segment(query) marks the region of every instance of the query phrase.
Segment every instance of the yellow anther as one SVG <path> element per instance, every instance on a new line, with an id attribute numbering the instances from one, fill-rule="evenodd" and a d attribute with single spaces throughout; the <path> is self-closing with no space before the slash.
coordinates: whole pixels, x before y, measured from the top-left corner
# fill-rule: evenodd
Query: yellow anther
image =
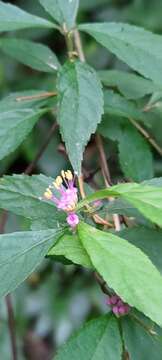
<path id="1" fill-rule="evenodd" d="M 51 194 L 53 193 L 51 191 L 49 186 L 46 190 L 46 192 L 50 193 Z"/>
<path id="2" fill-rule="evenodd" d="M 47 199 L 51 199 L 52 197 L 52 193 L 49 189 L 49 191 L 47 191 L 44 193 L 44 197 Z M 48 189 L 47 188 L 47 190 L 48 190 Z"/>
<path id="3" fill-rule="evenodd" d="M 73 211 L 75 208 L 76 204 L 74 202 L 72 203 L 67 207 L 67 211 Z"/>
<path id="4" fill-rule="evenodd" d="M 63 181 L 61 176 L 57 176 L 57 177 L 55 181 L 58 186 L 60 186 L 61 185 Z"/>
<path id="5" fill-rule="evenodd" d="M 69 170 L 68 169 L 65 173 L 67 180 L 72 180 L 73 178 L 72 172 Z"/>
<path id="6" fill-rule="evenodd" d="M 61 175 L 64 180 L 65 176 L 65 171 L 63 170 L 62 169 L 61 174 Z"/>
<path id="7" fill-rule="evenodd" d="M 56 189 L 59 189 L 61 184 L 62 184 L 63 181 L 61 175 L 60 177 L 59 175 L 53 183 L 53 184 Z"/>
<path id="8" fill-rule="evenodd" d="M 60 188 L 60 185 L 59 187 L 55 181 L 54 180 L 53 185 L 57 190 Z"/>

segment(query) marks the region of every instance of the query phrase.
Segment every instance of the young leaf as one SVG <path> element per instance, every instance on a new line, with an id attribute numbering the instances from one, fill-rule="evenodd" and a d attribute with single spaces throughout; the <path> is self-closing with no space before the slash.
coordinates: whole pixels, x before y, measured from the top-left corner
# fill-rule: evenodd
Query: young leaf
<path id="1" fill-rule="evenodd" d="M 118 323 L 115 317 L 111 315 L 105 315 L 89 322 L 76 334 L 72 336 L 68 342 L 61 348 L 55 358 L 57 360 L 67 360 L 76 359 L 80 360 L 84 359 L 89 360 L 120 360 L 122 355 L 122 343 L 119 330 Z"/>
<path id="2" fill-rule="evenodd" d="M 52 183 L 52 179 L 47 177 L 43 175 L 35 175 L 31 176 L 23 175 L 14 175 L 12 176 L 6 176 L 0 179 L 0 208 L 8 210 L 18 215 L 21 215 L 30 219 L 45 219 L 51 218 L 57 221 L 62 218 L 62 212 L 58 212 L 54 204 L 54 203 L 45 201 L 40 199 L 43 195 L 47 187 Z"/>
<path id="3" fill-rule="evenodd" d="M 79 4 L 79 0 L 39 0 L 40 3 L 49 14 L 62 26 L 65 24 L 66 24 L 67 28 L 70 30 L 75 24 L 76 17 Z"/>
<path id="4" fill-rule="evenodd" d="M 133 73 L 121 71 L 119 70 L 102 70 L 98 72 L 98 73 L 101 80 L 104 85 L 110 87 L 117 87 L 118 89 L 124 97 L 129 100 L 131 99 L 135 100 L 143 97 L 149 94 L 159 91 L 160 87 L 159 87 L 154 83 L 150 80 L 144 78 Z"/>
<path id="5" fill-rule="evenodd" d="M 58 69 L 60 65 L 56 56 L 47 46 L 27 40 L 18 39 L 2 38 L 4 39 L 0 39 L 0 48 L 3 52 L 19 61 L 24 64 L 30 67 L 39 71 L 50 73 L 52 73 Z"/>
<path id="6" fill-rule="evenodd" d="M 118 235 L 141 249 L 151 260 L 161 273 L 162 273 L 162 255 L 161 257 L 162 251 L 162 230 L 158 229 L 153 229 L 145 227 L 134 227 L 136 228 L 132 228 L 126 229 L 118 233 Z"/>
<path id="7" fill-rule="evenodd" d="M 101 120 L 101 116 L 103 112 L 103 95 L 100 81 L 97 76 L 96 72 L 86 64 L 82 63 L 79 60 L 74 62 L 67 62 L 60 71 L 58 78 L 57 87 L 59 95 L 58 110 L 58 121 L 63 138 L 65 142 L 68 154 L 73 167 L 79 175 L 81 171 L 81 163 L 84 149 L 91 135 L 95 132 L 97 125 Z"/>
<path id="8" fill-rule="evenodd" d="M 47 110 L 43 110 L 39 109 L 36 110 L 26 107 L 26 109 L 16 110 L 15 111 L 6 109 L 6 110 L 0 112 L 0 159 L 4 158 L 7 155 L 15 150 L 23 141 L 30 132 L 36 123 L 39 119 Z"/>
<path id="9" fill-rule="evenodd" d="M 0 279 L 1 283 L 0 292 L 0 297 L 4 296 L 12 291 L 22 282 L 28 277 L 35 268 L 42 260 L 46 254 L 48 250 L 57 239 L 61 232 L 54 229 L 52 230 L 33 232 L 21 232 L 3 235 L 0 235 Z"/>
<path id="10" fill-rule="evenodd" d="M 29 28 L 53 28 L 57 27 L 51 22 L 42 18 L 40 18 L 34 15 L 28 13 L 16 6 L 7 3 L 7 4 L 2 1 L 0 1 L 0 32 L 17 30 Z"/>
<path id="11" fill-rule="evenodd" d="M 120 59 L 132 68 L 141 74 L 145 77 L 153 80 L 157 84 L 161 86 L 162 80 L 162 39 L 161 35 L 157 35 L 145 30 L 142 28 L 123 23 L 93 23 L 89 24 L 84 24 L 79 26 L 79 29 L 85 31 L 91 35 L 100 43 L 113 53 Z"/>
<path id="12" fill-rule="evenodd" d="M 92 264 L 89 257 L 84 248 L 78 236 L 74 234 L 71 234 L 73 235 L 67 233 L 62 236 L 56 244 L 49 250 L 48 255 L 49 257 L 56 256 L 63 256 L 74 263 L 77 264 L 81 265 L 85 267 L 92 268 Z"/>
<path id="13" fill-rule="evenodd" d="M 102 276 L 107 283 L 124 301 L 133 306 L 150 318 L 162 327 L 162 315 L 161 311 L 162 301 L 162 277 L 158 271 L 145 254 L 139 249 L 125 240 L 115 235 L 101 231 L 84 223 L 80 223 L 78 227 L 79 236 L 95 268 Z"/>
<path id="14" fill-rule="evenodd" d="M 86 204 L 94 201 L 99 199 L 103 199 L 111 196 L 116 197 L 120 197 L 126 200 L 130 203 L 134 205 L 144 216 L 153 222 L 162 227 L 162 187 L 156 187 L 150 186 L 143 184 L 130 183 L 128 184 L 123 184 L 114 186 L 109 189 L 101 190 L 89 196 L 85 199 L 80 202 L 78 206 L 78 210 Z"/>
<path id="15" fill-rule="evenodd" d="M 154 335 L 150 335 L 147 331 L 134 320 L 129 317 L 124 317 L 122 320 L 123 337 L 125 346 L 132 360 L 142 359 L 143 360 L 161 360 L 162 358 L 162 338 L 159 336 Z"/>

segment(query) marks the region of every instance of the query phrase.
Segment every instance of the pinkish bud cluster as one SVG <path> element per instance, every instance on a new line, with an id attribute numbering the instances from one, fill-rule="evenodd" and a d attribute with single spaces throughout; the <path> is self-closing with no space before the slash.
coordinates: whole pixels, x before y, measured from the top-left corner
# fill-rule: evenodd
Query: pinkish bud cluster
<path id="1" fill-rule="evenodd" d="M 78 215 L 74 213 L 70 213 L 70 215 L 69 213 L 66 220 L 69 225 L 73 228 L 74 228 L 78 225 L 79 221 L 79 219 Z"/>
<path id="2" fill-rule="evenodd" d="M 123 302 L 121 298 L 117 295 L 113 295 L 109 297 L 108 297 L 106 301 L 106 304 L 110 306 L 112 310 L 112 311 L 115 315 L 119 317 L 120 316 L 122 316 L 128 314 L 130 310 L 130 306 L 126 303 Z"/>
<path id="3" fill-rule="evenodd" d="M 58 176 L 54 182 L 47 188 L 44 194 L 44 198 L 53 202 L 54 202 L 58 209 L 64 211 L 68 214 L 67 218 L 67 222 L 73 230 L 79 223 L 79 218 L 77 214 L 76 215 L 75 210 L 78 200 L 77 191 L 78 191 L 74 184 L 74 179 L 72 174 L 70 170 L 65 171 L 61 170 L 61 176 Z M 58 196 L 56 197 L 53 192 L 53 189 L 57 190 L 57 192 Z"/>

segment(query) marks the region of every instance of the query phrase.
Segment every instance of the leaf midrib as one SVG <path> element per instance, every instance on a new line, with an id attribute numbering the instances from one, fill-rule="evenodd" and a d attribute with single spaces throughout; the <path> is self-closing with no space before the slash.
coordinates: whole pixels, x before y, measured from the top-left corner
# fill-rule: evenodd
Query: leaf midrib
<path id="1" fill-rule="evenodd" d="M 60 233 L 58 232 L 59 233 L 55 232 L 57 233 L 53 233 L 53 235 L 51 235 L 45 239 L 44 239 L 38 243 L 34 244 L 29 248 L 24 250 L 23 252 L 19 253 L 16 254 L 11 256 L 11 257 L 6 260 L 8 261 L 2 262 L 0 264 L 0 268 L 4 265 L 6 265 L 10 263 L 11 261 L 11 260 L 19 258 L 19 257 L 24 255 L 29 252 L 33 250 L 31 249 L 33 249 L 47 242 L 53 237 L 58 234 Z"/>

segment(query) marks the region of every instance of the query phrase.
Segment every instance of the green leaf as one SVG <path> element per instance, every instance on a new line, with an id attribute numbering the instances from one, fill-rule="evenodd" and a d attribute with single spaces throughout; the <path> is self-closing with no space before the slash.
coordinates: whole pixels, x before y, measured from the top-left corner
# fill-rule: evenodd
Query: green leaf
<path id="1" fill-rule="evenodd" d="M 118 88 L 118 89 L 124 97 L 129 100 L 131 99 L 135 100 L 143 97 L 149 94 L 159 91 L 159 87 L 154 83 L 150 80 L 141 77 L 133 73 L 125 72 L 118 70 L 102 70 L 98 72 L 98 73 L 102 82 L 105 86 Z"/>
<path id="2" fill-rule="evenodd" d="M 20 8 L 10 4 L 5 4 L 4 2 L 0 1 L 0 32 L 17 30 L 29 28 L 55 28 L 56 26 L 51 22 L 44 19 L 28 13 L 23 10 L 20 9 Z"/>
<path id="3" fill-rule="evenodd" d="M 162 273 L 162 255 L 161 257 L 162 251 L 162 230 L 158 229 L 152 229 L 145 227 L 134 227 L 136 228 L 132 228 L 126 229 L 118 233 L 119 236 L 126 239 L 128 241 L 141 249 L 151 260 L 161 273 Z"/>
<path id="4" fill-rule="evenodd" d="M 117 321 L 115 317 L 111 315 L 105 315 L 89 322 L 76 334 L 72 336 L 68 342 L 61 348 L 55 358 L 57 360 L 69 360 L 73 359 L 84 360 L 82 359 L 91 360 L 120 360 L 122 353 L 122 346 L 119 329 Z"/>
<path id="5" fill-rule="evenodd" d="M 0 297 L 4 296 L 12 291 L 22 282 L 28 277 L 35 268 L 42 260 L 46 254 L 48 250 L 57 239 L 60 234 L 61 233 L 54 229 L 52 230 L 33 232 L 20 232 L 9 234 L 4 235 L 0 235 L 0 279 L 1 283 L 0 292 Z"/>
<path id="6" fill-rule="evenodd" d="M 39 119 L 47 110 L 43 110 L 39 109 L 35 110 L 27 107 L 26 108 L 14 111 L 7 108 L 4 111 L 0 111 L 0 159 L 4 158 L 7 155 L 15 150 L 23 141 L 30 132 L 36 123 Z"/>
<path id="7" fill-rule="evenodd" d="M 135 360 L 139 359 L 144 360 L 161 360 L 162 358 L 162 340 L 159 336 L 151 335 L 141 326 L 134 320 L 129 317 L 124 317 L 122 320 L 123 337 L 125 345 L 126 348 L 130 356 L 131 360 Z"/>
<path id="8" fill-rule="evenodd" d="M 52 73 L 58 69 L 60 65 L 56 56 L 47 46 L 27 40 L 18 39 L 2 38 L 4 39 L 0 39 L 0 48 L 3 52 L 19 61 L 24 64 L 30 67 L 39 71 L 50 73 Z"/>
<path id="9" fill-rule="evenodd" d="M 135 120 L 144 121 L 142 122 L 147 121 L 147 119 L 146 114 L 139 110 L 136 104 L 126 99 L 120 95 L 110 90 L 106 90 L 104 93 L 104 113 L 106 114 L 113 115 L 126 118 L 126 119 L 130 118 L 134 118 Z"/>
<path id="10" fill-rule="evenodd" d="M 78 236 L 74 234 L 68 234 L 68 233 L 63 235 L 53 247 L 49 250 L 48 255 L 49 257 L 56 256 L 63 256 L 74 263 L 77 264 L 81 265 L 85 267 L 92 268 L 92 264 L 89 257 L 84 248 Z"/>
<path id="11" fill-rule="evenodd" d="M 108 202 L 106 206 L 104 208 L 105 210 L 104 217 L 107 213 L 112 214 L 118 214 L 133 218 L 134 218 L 135 222 L 135 223 L 149 227 L 153 228 L 151 227 L 155 226 L 147 219 L 132 205 L 128 202 L 124 200 L 119 198 L 120 199 L 115 199 L 112 201 Z"/>
<path id="12" fill-rule="evenodd" d="M 79 0 L 39 0 L 40 3 L 44 8 L 59 24 L 63 26 L 65 23 L 69 31 L 75 24 L 75 22 L 79 4 Z"/>
<path id="13" fill-rule="evenodd" d="M 116 119 L 105 117 L 97 130 L 105 137 L 114 140 L 118 141 L 119 157 L 121 167 L 125 175 L 129 178 L 135 181 L 139 182 L 145 179 L 149 179 L 153 177 L 153 163 L 152 154 L 149 146 L 147 142 L 139 133 L 127 119 L 118 118 Z M 145 163 L 145 166 L 142 165 Z"/>
<path id="14" fill-rule="evenodd" d="M 153 160 L 151 151 L 147 141 L 146 141 L 132 125 L 127 125 L 123 130 L 122 136 L 120 139 L 118 147 L 119 149 L 119 158 L 122 169 L 126 177 L 138 182 L 143 180 L 152 178 L 154 174 L 153 169 Z"/>
<path id="15" fill-rule="evenodd" d="M 141 183 L 144 185 L 146 185 L 158 187 L 162 187 L 162 177 L 158 177 L 160 178 L 154 178 L 150 180 L 146 180 Z"/>
<path id="16" fill-rule="evenodd" d="M 162 326 L 162 315 L 161 311 L 162 301 L 162 277 L 158 271 L 145 254 L 139 249 L 125 240 L 115 235 L 101 231 L 84 223 L 80 223 L 78 227 L 79 236 L 95 268 L 102 276 L 107 283 L 124 301 L 133 306 L 150 318 L 159 325 Z"/>
<path id="17" fill-rule="evenodd" d="M 104 46 L 114 54 L 120 59 L 132 68 L 141 74 L 145 77 L 153 80 L 157 84 L 161 86 L 162 80 L 162 37 L 145 30 L 142 28 L 123 23 L 93 23 L 89 24 L 84 24 L 79 26 L 79 29 L 84 31 L 88 33 L 94 37 L 98 42 Z"/>
<path id="18" fill-rule="evenodd" d="M 142 184 L 130 183 L 128 184 L 123 184 L 114 186 L 109 189 L 101 190 L 89 196 L 78 204 L 78 209 L 82 208 L 86 204 L 94 201 L 100 199 L 102 199 L 113 196 L 114 197 L 121 197 L 126 200 L 132 204 L 147 218 L 158 225 L 162 227 L 162 187 L 157 187 L 149 186 Z"/>
<path id="19" fill-rule="evenodd" d="M 87 3 L 87 0 L 81 0 L 80 3 L 79 8 L 82 10 L 91 10 L 96 8 L 97 7 L 102 6 L 106 4 L 106 5 L 110 4 L 112 0 L 89 0 Z"/>
<path id="20" fill-rule="evenodd" d="M 65 142 L 69 158 L 75 171 L 80 175 L 81 169 L 81 163 L 84 149 L 92 133 L 95 133 L 97 125 L 101 120 L 101 116 L 103 112 L 103 95 L 100 81 L 97 76 L 96 72 L 86 64 L 79 61 L 74 62 L 67 62 L 60 71 L 58 78 L 57 87 L 59 95 L 58 110 L 58 121 L 63 138 Z"/>
<path id="21" fill-rule="evenodd" d="M 14 175 L 12 176 L 6 176 L 0 179 L 0 208 L 4 209 L 9 210 L 14 213 L 31 219 L 40 219 L 41 222 L 44 219 L 52 218 L 56 222 L 63 217 L 63 212 L 58 212 L 54 204 L 55 203 L 45 201 L 41 199 L 47 187 L 52 183 L 52 179 L 47 177 L 43 175 L 35 175 L 31 176 L 23 175 Z"/>

